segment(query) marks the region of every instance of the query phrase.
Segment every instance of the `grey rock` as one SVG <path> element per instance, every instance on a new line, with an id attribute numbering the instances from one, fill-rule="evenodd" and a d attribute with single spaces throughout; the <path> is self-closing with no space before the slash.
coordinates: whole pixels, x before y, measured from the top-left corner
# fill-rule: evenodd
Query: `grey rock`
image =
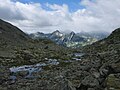
<path id="1" fill-rule="evenodd" d="M 90 75 L 86 77 L 85 78 L 81 83 L 83 85 L 87 87 L 89 86 L 90 87 L 98 87 L 99 85 L 99 81 L 91 75 Z"/>
<path id="2" fill-rule="evenodd" d="M 24 77 L 28 75 L 29 72 L 27 71 L 19 71 L 18 73 L 17 71 L 15 75 L 18 77 L 21 76 L 19 77 Z"/>
<path id="3" fill-rule="evenodd" d="M 0 67 L 0 85 L 6 82 L 7 81 L 8 81 L 10 73 L 9 69 L 7 67 L 1 66 Z"/>
<path id="4" fill-rule="evenodd" d="M 76 90 L 75 87 L 73 87 L 72 83 L 68 80 L 64 80 L 66 81 L 61 81 L 54 86 L 53 86 L 51 90 Z"/>
<path id="5" fill-rule="evenodd" d="M 88 88 L 88 90 L 97 90 L 94 88 Z"/>

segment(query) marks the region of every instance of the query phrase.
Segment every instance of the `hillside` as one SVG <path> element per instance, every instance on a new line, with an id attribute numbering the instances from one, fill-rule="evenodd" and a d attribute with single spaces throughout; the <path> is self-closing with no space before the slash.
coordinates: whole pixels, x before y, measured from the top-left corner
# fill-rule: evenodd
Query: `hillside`
<path id="1" fill-rule="evenodd" d="M 97 76 L 98 72 L 99 72 L 99 76 L 97 77 L 99 80 L 103 80 L 104 81 L 99 81 L 99 83 L 102 82 L 101 84 L 101 85 L 104 89 L 105 86 L 107 90 L 111 90 L 111 87 L 114 90 L 119 90 L 120 88 L 120 75 L 119 77 L 120 73 L 120 28 L 119 28 L 115 30 L 108 36 L 108 37 L 104 39 L 94 43 L 94 44 L 87 46 L 86 46 L 82 49 L 84 53 L 85 52 L 89 54 L 87 55 L 97 55 L 97 58 L 101 59 L 100 60 L 99 64 L 96 59 L 94 63 L 96 62 L 96 65 L 93 65 L 99 67 L 99 69 L 97 69 L 98 70 L 100 71 L 97 71 L 96 70 L 92 72 L 96 73 Z M 97 88 L 99 85 L 94 84 L 96 85 Z M 91 57 L 91 59 L 93 58 L 95 57 Z M 102 84 L 103 82 L 104 84 L 103 86 Z M 87 86 L 89 85 L 91 86 L 89 83 Z"/>
<path id="2" fill-rule="evenodd" d="M 11 24 L 0 19 L 0 57 L 4 57 L 5 56 L 10 57 L 14 56 L 14 50 L 20 48 L 20 47 L 23 48 L 28 46 L 27 43 L 31 40 L 28 35 L 25 34 L 25 33 L 15 26 Z"/>
<path id="3" fill-rule="evenodd" d="M 2 46 L 6 44 L 17 45 L 21 44 L 25 44 L 28 40 L 30 40 L 29 36 L 25 34 L 25 33 L 15 26 L 14 26 L 11 24 L 0 19 L 0 46 Z"/>
<path id="4" fill-rule="evenodd" d="M 110 35 L 106 38 L 97 42 L 96 42 L 91 45 L 87 45 L 89 46 L 84 47 L 84 51 L 87 52 L 96 52 L 94 51 L 99 52 L 105 52 L 115 50 L 119 50 L 120 48 L 119 44 L 120 42 L 120 28 L 119 28 L 115 30 L 110 34 L 112 35 Z"/>

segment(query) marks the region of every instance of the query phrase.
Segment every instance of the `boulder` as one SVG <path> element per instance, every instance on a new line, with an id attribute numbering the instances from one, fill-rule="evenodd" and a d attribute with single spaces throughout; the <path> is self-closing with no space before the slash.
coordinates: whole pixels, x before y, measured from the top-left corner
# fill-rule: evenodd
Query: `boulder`
<path id="1" fill-rule="evenodd" d="M 51 90 L 76 90 L 76 89 L 69 80 L 65 80 L 61 81 L 55 85 L 53 86 Z"/>
<path id="2" fill-rule="evenodd" d="M 98 87 L 99 85 L 99 81 L 91 75 L 90 75 L 86 77 L 85 77 L 83 81 L 82 80 L 81 84 L 87 87 Z"/>
<path id="3" fill-rule="evenodd" d="M 0 85 L 1 85 L 7 81 L 8 81 L 10 73 L 9 69 L 7 68 L 8 67 L 0 66 Z"/>

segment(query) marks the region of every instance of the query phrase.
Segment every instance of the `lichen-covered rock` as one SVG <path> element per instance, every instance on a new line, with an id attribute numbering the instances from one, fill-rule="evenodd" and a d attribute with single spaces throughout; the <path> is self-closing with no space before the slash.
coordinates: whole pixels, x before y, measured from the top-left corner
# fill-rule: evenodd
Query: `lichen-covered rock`
<path id="1" fill-rule="evenodd" d="M 98 87 L 99 85 L 99 81 L 91 75 L 90 75 L 86 77 L 85 78 L 81 83 L 81 86 L 92 87 Z"/>
<path id="2" fill-rule="evenodd" d="M 72 84 L 69 80 L 63 80 L 61 81 L 55 85 L 53 86 L 51 90 L 76 90 L 75 86 L 74 88 Z"/>
<path id="3" fill-rule="evenodd" d="M 113 90 L 119 90 L 120 88 L 120 77 L 116 77 L 114 74 L 110 74 L 107 78 L 107 89 L 109 90 L 113 89 L 111 90 L 115 89 Z"/>
<path id="4" fill-rule="evenodd" d="M 3 66 L 0 66 L 0 85 L 1 85 L 8 81 L 9 79 L 10 72 L 8 68 Z"/>

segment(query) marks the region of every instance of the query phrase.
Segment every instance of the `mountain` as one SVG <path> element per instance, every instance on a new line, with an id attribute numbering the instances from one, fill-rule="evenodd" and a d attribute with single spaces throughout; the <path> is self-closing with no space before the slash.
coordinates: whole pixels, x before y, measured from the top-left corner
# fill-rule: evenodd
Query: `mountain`
<path id="1" fill-rule="evenodd" d="M 15 42 L 20 42 L 30 39 L 30 37 L 18 28 L 15 26 L 14 26 L 11 24 L 0 19 L 0 38 L 3 39 L 1 38 L 8 40 L 9 38 L 12 42 L 12 40 Z"/>
<path id="2" fill-rule="evenodd" d="M 52 36 L 62 37 L 64 35 L 58 30 L 54 31 L 51 35 Z"/>
<path id="3" fill-rule="evenodd" d="M 107 35 L 108 37 L 108 33 L 87 33 L 83 32 L 79 33 L 74 33 L 73 31 L 69 33 L 62 33 L 58 30 L 54 31 L 53 33 L 49 33 L 47 34 L 41 33 L 39 32 L 30 34 L 30 38 L 31 37 L 34 39 L 42 38 L 46 38 L 51 40 L 58 44 L 63 46 L 75 48 L 91 44 L 94 42 L 95 42 L 101 39 L 106 37 Z"/>
<path id="4" fill-rule="evenodd" d="M 104 39 L 105 38 L 111 34 L 107 32 L 101 32 L 97 31 L 99 32 L 95 31 L 91 31 L 93 32 L 84 32 L 76 33 L 79 35 L 84 37 L 85 36 L 95 38 L 98 40 Z"/>
<path id="5" fill-rule="evenodd" d="M 18 28 L 15 26 L 14 26 L 11 24 L 0 19 L 0 46 L 2 49 L 5 45 L 5 49 L 7 47 L 13 47 L 18 45 L 19 46 L 20 45 L 24 45 L 29 39 L 30 41 L 30 37 Z"/>

